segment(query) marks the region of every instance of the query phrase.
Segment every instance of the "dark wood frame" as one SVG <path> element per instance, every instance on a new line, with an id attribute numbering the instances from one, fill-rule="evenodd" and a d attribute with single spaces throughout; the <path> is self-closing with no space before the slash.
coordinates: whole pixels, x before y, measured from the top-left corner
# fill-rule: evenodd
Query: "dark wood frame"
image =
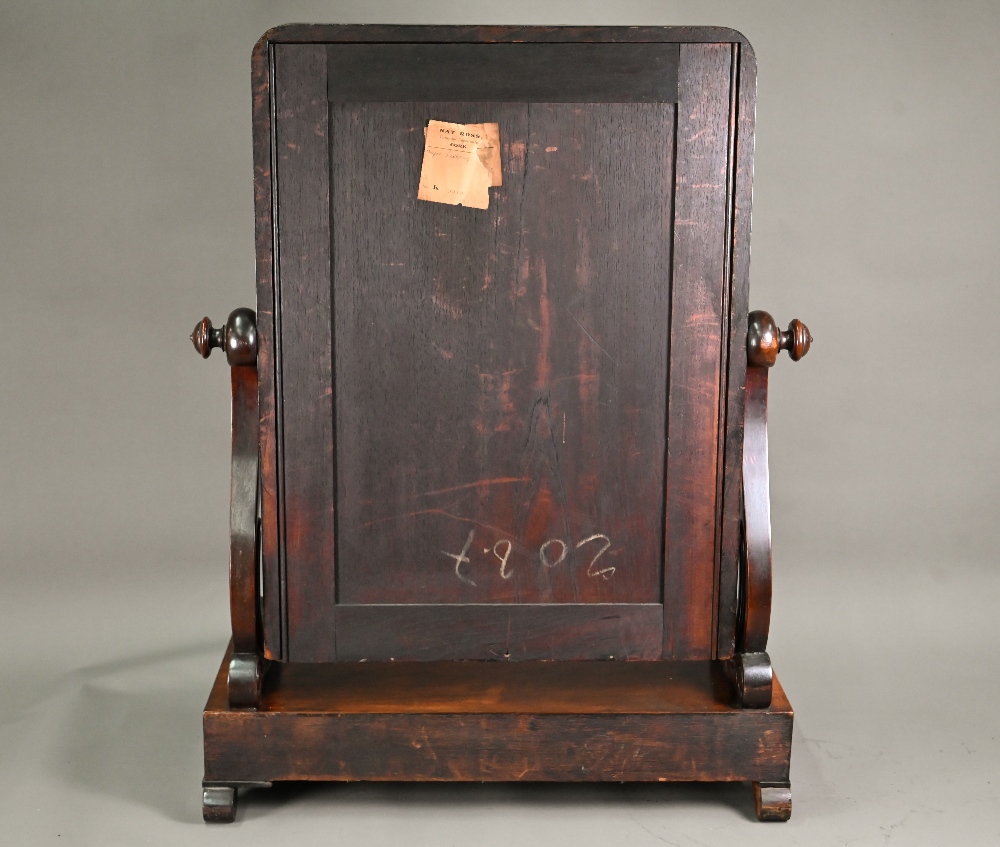
<path id="1" fill-rule="evenodd" d="M 780 333 L 766 312 L 747 316 L 755 58 L 747 41 L 733 30 L 710 28 L 287 26 L 266 33 L 253 52 L 254 138 L 258 313 L 238 309 L 220 331 L 205 318 L 192 337 L 202 356 L 222 346 L 233 369 L 233 444 L 231 587 L 233 641 L 205 710 L 205 820 L 232 820 L 238 786 L 288 779 L 653 780 L 747 780 L 754 783 L 759 818 L 783 821 L 790 814 L 789 763 L 792 715 L 765 653 L 770 611 L 770 533 L 767 482 L 766 406 L 767 372 L 781 348 L 800 359 L 812 339 L 798 321 Z M 721 312 L 697 326 L 685 320 L 672 321 L 670 344 L 704 346 L 704 358 L 671 360 L 668 431 L 687 449 L 668 453 L 667 487 L 714 475 L 716 489 L 688 488 L 669 510 L 665 574 L 672 594 L 697 605 L 685 630 L 663 629 L 661 652 L 638 656 L 656 662 L 594 663 L 419 663 L 419 672 L 379 663 L 298 664 L 283 616 L 285 604 L 302 600 L 279 564 L 300 545 L 308 556 L 334 558 L 333 483 L 321 473 L 283 474 L 285 454 L 279 321 L 305 318 L 282 308 L 279 277 L 284 272 L 329 274 L 329 257 L 321 249 L 277 251 L 298 238 L 329 245 L 329 234 L 278 230 L 273 179 L 284 157 L 294 156 L 276 135 L 275 113 L 292 111 L 318 125 L 327 119 L 325 48 L 306 52 L 301 85 L 273 94 L 274 68 L 283 46 L 345 43 L 602 42 L 725 44 L 730 58 L 729 169 L 721 199 L 726 209 L 726 250 L 720 267 L 704 268 L 697 241 L 677 246 L 690 273 L 722 273 L 727 281 Z M 321 389 L 330 383 L 331 357 L 320 355 L 297 378 L 317 387 L 315 407 L 299 412 L 329 423 L 329 465 L 334 461 L 333 399 Z M 719 385 L 713 426 L 680 413 L 706 381 Z M 309 643 L 336 643 L 335 617 L 326 610 L 294 634 Z M 709 304 L 682 300 L 698 296 L 696 286 L 675 286 L 674 313 L 709 314 Z M 675 215 L 697 217 L 704 196 L 677 197 Z M 329 206 L 329 186 L 312 182 L 301 193 Z M 715 566 L 695 574 L 681 564 L 696 555 Z M 612 765 L 600 751 L 624 746 L 631 754 Z M 327 329 L 295 327 L 314 345 Z M 499 701 L 482 696 L 486 678 L 500 692 Z M 259 598 L 259 573 L 267 584 L 281 586 Z M 705 345 L 705 327 L 718 334 L 716 344 Z M 290 511 L 298 522 L 295 533 L 286 532 Z M 310 78 L 325 91 L 310 91 Z"/>
<path id="2" fill-rule="evenodd" d="M 282 336 L 281 275 L 328 274 L 330 256 L 320 251 L 276 253 L 278 240 L 329 244 L 329 232 L 309 231 L 329 217 L 301 211 L 277 219 L 273 174 L 278 171 L 308 180 L 315 205 L 328 207 L 329 184 L 307 158 L 324 159 L 329 153 L 320 139 L 313 148 L 289 150 L 278 136 L 277 112 L 294 113 L 297 124 L 326 126 L 325 44 L 346 42 L 481 43 L 516 42 L 672 42 L 728 45 L 732 53 L 729 84 L 732 88 L 727 183 L 717 202 L 726 203 L 727 249 L 720 267 L 706 267 L 695 240 L 690 244 L 691 273 L 721 274 L 728 280 L 720 314 L 698 326 L 682 319 L 672 321 L 670 348 L 696 342 L 709 351 L 694 371 L 687 361 L 675 365 L 670 377 L 671 439 L 680 446 L 668 460 L 668 499 L 678 505 L 667 513 L 667 532 L 673 540 L 666 553 L 664 593 L 691 605 L 684 628 L 676 629 L 677 614 L 664 618 L 660 656 L 641 651 L 647 658 L 695 659 L 732 657 L 736 641 L 736 589 L 739 566 L 740 457 L 746 360 L 743 345 L 748 298 L 749 238 L 756 66 L 753 50 L 739 33 L 722 28 L 581 28 L 290 26 L 271 31 L 258 44 L 253 53 L 255 185 L 260 352 L 262 523 L 265 584 L 281 587 L 266 594 L 263 612 L 264 651 L 268 658 L 295 661 L 306 643 L 311 660 L 336 660 L 337 625 L 334 610 L 320 606 L 315 598 L 335 596 L 335 580 L 332 568 L 324 585 L 299 586 L 288 560 L 321 558 L 335 561 L 334 493 L 332 482 L 321 470 L 335 461 L 334 432 L 327 433 L 328 457 L 301 456 L 283 439 L 282 378 L 295 351 L 277 349 L 274 341 Z M 333 421 L 333 397 L 322 395 L 333 366 L 328 356 L 313 357 L 308 372 L 295 371 L 295 380 L 313 386 L 314 405 L 295 412 L 308 419 Z M 317 45 L 308 58 L 301 60 L 300 84 L 275 96 L 274 72 L 286 45 Z M 710 440 L 702 423 L 678 412 L 699 397 L 705 380 L 714 385 L 719 384 L 715 435 Z M 295 336 L 312 349 L 332 345 L 329 327 L 296 315 Z M 706 191 L 677 196 L 678 213 L 696 215 L 708 201 Z M 716 305 L 699 301 L 700 292 L 692 286 L 687 302 L 672 303 L 673 310 L 713 312 Z M 715 491 L 688 484 L 707 471 L 717 479 Z M 713 563 L 711 569 L 694 570 L 685 564 L 694 558 Z M 717 333 L 718 349 L 704 345 L 704 332 Z M 282 191 L 295 194 L 299 187 L 284 180 Z M 315 316 L 330 308 L 327 301 L 316 303 Z M 642 610 L 636 610 L 635 627 L 643 627 Z M 372 615 L 370 608 L 349 610 L 351 614 Z M 288 616 L 296 619 L 296 631 L 289 631 Z M 294 532 L 289 532 L 288 515 L 294 515 Z M 330 645 L 328 654 L 317 653 L 320 645 Z M 297 469 L 292 477 L 283 473 L 286 466 Z"/>

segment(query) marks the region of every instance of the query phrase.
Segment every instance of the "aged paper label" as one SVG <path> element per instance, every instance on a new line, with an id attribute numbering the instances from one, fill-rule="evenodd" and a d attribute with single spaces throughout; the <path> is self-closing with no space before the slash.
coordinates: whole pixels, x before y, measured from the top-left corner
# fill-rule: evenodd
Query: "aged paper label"
<path id="1" fill-rule="evenodd" d="M 425 145 L 417 199 L 428 201 L 486 209 L 489 203 L 489 187 L 502 185 L 500 154 L 499 128 L 497 123 L 461 124 L 430 120 L 425 132 Z"/>

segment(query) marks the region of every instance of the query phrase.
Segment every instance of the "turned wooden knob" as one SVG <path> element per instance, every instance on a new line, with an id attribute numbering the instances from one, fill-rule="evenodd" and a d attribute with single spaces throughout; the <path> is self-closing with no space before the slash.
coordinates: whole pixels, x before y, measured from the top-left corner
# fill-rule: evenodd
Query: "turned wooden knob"
<path id="1" fill-rule="evenodd" d="M 247 308 L 240 308 L 230 312 L 225 328 L 215 328 L 208 317 L 203 318 L 196 326 L 190 337 L 195 348 L 203 358 L 208 358 L 213 348 L 224 349 L 230 366 L 251 365 L 256 364 L 257 354 L 257 341 L 256 318 L 254 311 Z"/>
<path id="2" fill-rule="evenodd" d="M 787 350 L 791 359 L 796 362 L 808 352 L 813 339 L 806 325 L 797 319 L 791 320 L 786 331 L 779 330 L 771 314 L 764 311 L 752 311 L 749 316 L 747 344 L 748 365 L 759 367 L 770 367 L 775 364 L 780 350 Z"/>
<path id="3" fill-rule="evenodd" d="M 196 326 L 190 337 L 195 348 L 203 358 L 208 358 L 213 348 L 223 348 L 223 330 L 214 328 L 210 319 L 206 315 Z"/>

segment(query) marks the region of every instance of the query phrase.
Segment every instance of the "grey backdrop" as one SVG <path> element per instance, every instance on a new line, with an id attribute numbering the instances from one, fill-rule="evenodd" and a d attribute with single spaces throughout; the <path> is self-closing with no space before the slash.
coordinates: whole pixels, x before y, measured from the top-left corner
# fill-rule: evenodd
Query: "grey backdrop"
<path id="1" fill-rule="evenodd" d="M 996 648 L 998 444 L 998 110 L 1000 5 L 993 2 L 516 2 L 118 2 L 0 2 L 0 432 L 2 575 L 0 598 L 0 840 L 10 844 L 269 843 L 480 844 L 996 844 L 1000 839 Z M 277 789 L 255 795 L 233 827 L 206 829 L 200 822 L 200 709 L 227 638 L 228 375 L 222 362 L 198 360 L 186 337 L 197 319 L 254 303 L 249 58 L 254 40 L 271 25 L 291 22 L 713 24 L 737 27 L 755 44 L 759 64 L 751 303 L 779 319 L 804 318 L 817 340 L 808 358 L 796 366 L 784 359 L 772 374 L 771 427 L 775 578 L 771 655 L 797 713 L 792 777 L 796 812 L 785 826 L 755 825 L 746 787 L 337 787 Z"/>

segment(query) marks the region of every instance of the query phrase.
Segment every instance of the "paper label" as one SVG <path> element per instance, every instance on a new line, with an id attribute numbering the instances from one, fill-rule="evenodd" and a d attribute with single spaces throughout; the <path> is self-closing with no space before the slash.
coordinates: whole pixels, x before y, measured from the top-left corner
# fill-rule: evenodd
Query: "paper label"
<path id="1" fill-rule="evenodd" d="M 499 129 L 497 122 L 468 125 L 430 120 L 425 132 L 425 145 L 417 199 L 481 209 L 488 209 L 489 199 L 488 187 L 502 185 L 500 154 Z"/>

